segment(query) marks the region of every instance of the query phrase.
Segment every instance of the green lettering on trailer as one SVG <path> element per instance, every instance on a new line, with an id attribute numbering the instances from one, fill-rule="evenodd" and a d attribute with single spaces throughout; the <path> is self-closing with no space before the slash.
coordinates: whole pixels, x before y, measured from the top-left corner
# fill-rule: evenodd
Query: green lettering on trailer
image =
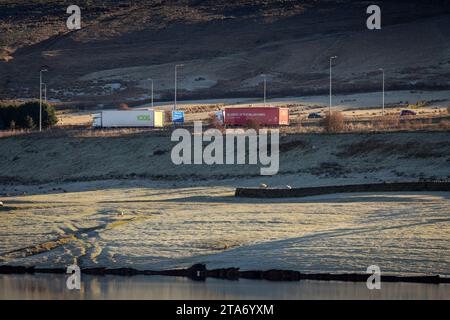
<path id="1" fill-rule="evenodd" d="M 138 121 L 150 121 L 150 116 L 148 115 L 138 115 L 137 118 Z"/>

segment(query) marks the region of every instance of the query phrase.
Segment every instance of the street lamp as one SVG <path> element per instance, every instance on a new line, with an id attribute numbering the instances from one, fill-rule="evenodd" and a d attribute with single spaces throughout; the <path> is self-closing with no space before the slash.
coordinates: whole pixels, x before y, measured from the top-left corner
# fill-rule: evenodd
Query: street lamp
<path id="1" fill-rule="evenodd" d="M 382 116 L 384 116 L 385 112 L 385 73 L 383 68 L 381 68 L 378 70 L 382 72 Z"/>
<path id="2" fill-rule="evenodd" d="M 264 74 L 260 75 L 264 78 L 264 106 L 266 106 L 266 86 L 267 88 L 266 83 L 266 74 Z"/>
<path id="3" fill-rule="evenodd" d="M 329 95 L 330 95 L 329 100 L 329 113 L 331 117 L 332 98 L 332 60 L 337 58 L 337 56 L 333 56 L 329 58 L 330 66 L 330 76 Z"/>
<path id="4" fill-rule="evenodd" d="M 177 104 L 177 69 L 178 67 L 182 67 L 185 65 L 183 64 L 179 64 L 175 65 L 175 83 L 174 90 L 175 88 L 174 93 L 174 110 L 176 110 Z"/>
<path id="5" fill-rule="evenodd" d="M 40 87 L 39 85 L 40 91 L 39 89 L 40 93 L 39 104 L 40 104 L 39 117 L 39 131 L 42 131 L 42 73 L 48 71 L 48 67 L 46 66 L 42 66 L 40 70 Z"/>
<path id="6" fill-rule="evenodd" d="M 154 106 L 154 84 L 153 79 L 149 78 L 148 81 L 151 81 L 151 105 L 153 109 Z"/>
<path id="7" fill-rule="evenodd" d="M 44 93 L 44 102 L 47 103 L 47 87 L 46 83 L 43 83 Z"/>

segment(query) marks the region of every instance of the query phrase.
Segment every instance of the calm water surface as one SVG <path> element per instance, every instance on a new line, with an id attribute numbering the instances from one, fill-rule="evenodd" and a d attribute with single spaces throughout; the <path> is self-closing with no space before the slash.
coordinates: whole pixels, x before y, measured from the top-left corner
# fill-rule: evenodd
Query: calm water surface
<path id="1" fill-rule="evenodd" d="M 382 283 L 381 290 L 367 290 L 365 283 L 332 282 L 320 281 L 281 282 L 273 282 L 258 280 L 244 280 L 234 281 L 214 279 L 208 279 L 203 282 L 193 281 L 187 278 L 154 276 L 135 276 L 131 277 L 109 276 L 94 276 L 82 275 L 82 286 L 80 291 L 71 291 L 66 288 L 66 275 L 37 274 L 35 275 L 0 275 L 0 299 L 353 299 L 450 299 L 450 285 L 413 284 L 409 283 Z"/>

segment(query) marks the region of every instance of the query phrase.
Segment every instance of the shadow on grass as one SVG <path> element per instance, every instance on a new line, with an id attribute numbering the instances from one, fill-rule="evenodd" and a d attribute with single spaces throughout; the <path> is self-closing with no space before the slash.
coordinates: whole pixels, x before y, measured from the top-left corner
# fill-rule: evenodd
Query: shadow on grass
<path id="1" fill-rule="evenodd" d="M 450 193 L 446 192 L 395 192 L 391 193 L 374 194 L 362 193 L 355 193 L 333 194 L 316 196 L 292 198 L 253 198 L 235 197 L 234 195 L 226 196 L 194 196 L 156 200 L 129 200 L 103 201 L 98 203 L 156 203 L 160 202 L 189 203 L 220 203 L 241 204 L 246 203 L 250 204 L 293 203 L 301 203 L 305 204 L 312 203 L 372 203 L 387 202 L 410 203 L 419 203 L 432 202 L 435 200 L 429 199 L 424 199 L 423 196 L 431 195 L 440 197 L 444 199 L 450 200 Z"/>

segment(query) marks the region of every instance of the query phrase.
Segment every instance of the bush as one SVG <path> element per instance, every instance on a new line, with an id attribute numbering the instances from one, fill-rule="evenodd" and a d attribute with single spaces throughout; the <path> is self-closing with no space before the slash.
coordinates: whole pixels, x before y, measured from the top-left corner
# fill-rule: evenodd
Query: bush
<path id="1" fill-rule="evenodd" d="M 33 128 L 39 125 L 39 101 L 33 101 L 17 105 L 0 105 L 0 129 L 26 129 Z M 42 106 L 42 127 L 45 128 L 51 127 L 57 123 L 57 118 L 53 106 L 43 103 Z"/>
<path id="2" fill-rule="evenodd" d="M 259 132 L 260 126 L 260 125 L 257 121 L 253 119 L 249 119 L 247 122 L 247 128 L 249 129 L 253 129 L 257 132 Z"/>
<path id="3" fill-rule="evenodd" d="M 35 128 L 35 124 L 32 118 L 28 115 L 27 114 L 26 121 L 26 128 L 30 129 L 34 129 Z"/>
<path id="4" fill-rule="evenodd" d="M 164 119 L 165 123 L 171 123 L 172 121 L 172 111 L 165 111 L 164 114 Z"/>
<path id="5" fill-rule="evenodd" d="M 0 105 L 0 129 L 6 129 L 11 128 L 15 129 L 16 123 L 15 119 L 16 109 L 17 107 L 13 105 Z"/>
<path id="6" fill-rule="evenodd" d="M 217 117 L 215 113 L 210 113 L 208 119 L 208 124 L 209 128 L 212 128 L 220 130 L 222 132 L 224 131 L 224 127 L 222 123 Z"/>
<path id="7" fill-rule="evenodd" d="M 446 120 L 442 120 L 441 122 L 440 120 L 439 127 L 442 130 L 450 130 L 450 121 Z"/>
<path id="8" fill-rule="evenodd" d="M 343 131 L 345 123 L 344 122 L 344 117 L 342 113 L 338 111 L 333 111 L 335 112 L 327 113 L 326 115 L 322 122 L 322 124 L 326 132 L 331 133 L 335 133 Z"/>
<path id="9" fill-rule="evenodd" d="M 21 118 L 21 123 L 19 124 L 21 128 L 27 128 L 28 124 L 26 120 L 29 115 L 38 128 L 39 125 L 39 101 L 35 101 L 33 102 L 28 102 L 21 105 L 19 107 Z M 47 128 L 55 125 L 58 120 L 55 112 L 54 107 L 46 103 L 42 103 L 42 128 Z"/>

